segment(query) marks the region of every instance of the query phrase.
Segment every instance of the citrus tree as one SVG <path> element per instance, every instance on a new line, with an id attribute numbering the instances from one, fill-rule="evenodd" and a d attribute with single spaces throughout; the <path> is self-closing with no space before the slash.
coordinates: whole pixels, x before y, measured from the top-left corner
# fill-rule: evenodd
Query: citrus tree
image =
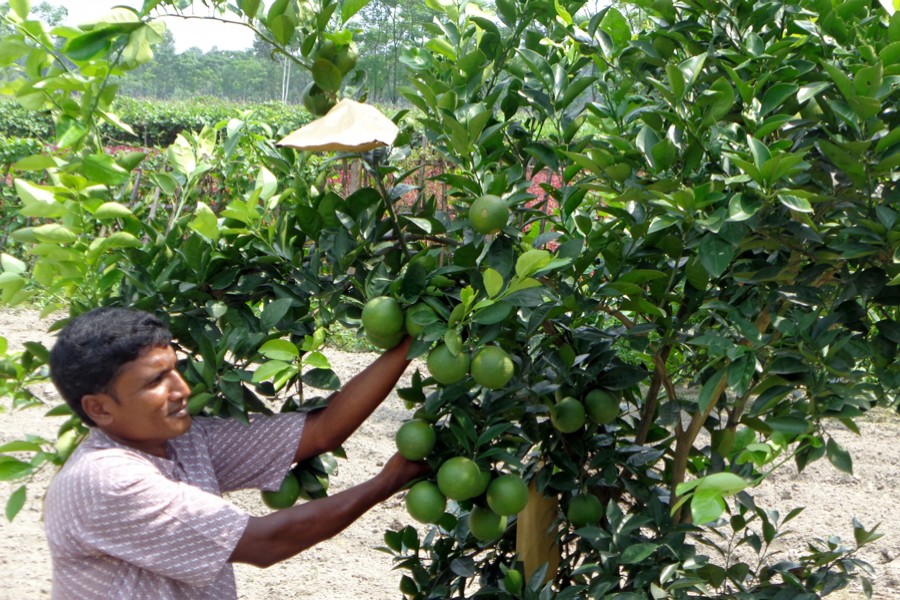
<path id="1" fill-rule="evenodd" d="M 184 133 L 162 156 L 108 155 L 95 123 L 120 123 L 110 111 L 115 74 L 148 59 L 160 32 L 151 11 L 179 3 L 153 0 L 92 27 L 46 31 L 17 0 L 9 18 L 19 33 L 2 41 L 4 63 L 24 71 L 10 89 L 24 105 L 53 111 L 62 154 L 27 158 L 16 165 L 16 187 L 28 225 L 12 234 L 22 246 L 5 254 L 0 288 L 8 305 L 33 297 L 58 297 L 75 313 L 97 304 L 122 303 L 165 313 L 183 348 L 194 411 L 242 418 L 279 396 L 286 410 L 314 406 L 339 383 L 319 350 L 334 323 L 358 329 L 377 347 L 390 347 L 406 330 L 417 338 L 410 353 L 425 360 L 401 395 L 416 417 L 397 433 L 400 451 L 430 461 L 435 473 L 407 494 L 411 525 L 385 534 L 385 545 L 405 572 L 399 588 L 408 597 L 817 598 L 870 573 L 854 551 L 878 535 L 856 523 L 854 547 L 815 541 L 800 562 L 768 563 L 765 552 L 797 510 L 783 517 L 756 504 L 751 488 L 786 460 L 802 468 L 820 457 L 849 472 L 853 459 L 827 431 L 832 419 L 856 431 L 855 419 L 877 405 L 893 405 L 899 388 L 900 221 L 898 212 L 900 15 L 876 2 L 627 2 L 587 15 L 581 2 L 426 3 L 435 15 L 422 41 L 402 52 L 408 83 L 401 91 L 411 107 L 393 115 L 402 130 L 393 147 L 357 155 L 372 183 L 350 193 L 325 181 L 333 162 L 274 144 L 281 136 L 246 114 L 202 132 Z M 365 3 L 243 2 L 218 5 L 312 71 L 311 111 L 320 112 L 364 79 L 337 59 L 353 38 L 343 27 Z M 26 477 L 42 464 L 63 461 L 69 445 L 31 439 L 3 450 L 35 452 L 30 463 L 6 456 L 6 478 Z M 29 402 L 26 381 L 43 364 L 45 350 L 33 344 L 3 371 L 20 404 Z M 282 496 L 323 494 L 331 462 L 327 457 L 297 470 L 299 485 L 286 480 Z M 418 180 L 421 138 L 448 168 L 432 177 L 447 194 L 433 193 Z M 74 442 L 79 430 L 72 420 L 64 429 Z"/>

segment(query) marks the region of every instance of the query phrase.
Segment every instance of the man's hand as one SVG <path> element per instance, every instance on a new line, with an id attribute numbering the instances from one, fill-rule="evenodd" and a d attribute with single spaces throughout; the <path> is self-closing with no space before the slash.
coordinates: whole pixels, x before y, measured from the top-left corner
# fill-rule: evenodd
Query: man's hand
<path id="1" fill-rule="evenodd" d="M 229 560 L 266 567 L 291 557 L 306 549 L 339 533 L 375 505 L 385 500 L 403 488 L 412 481 L 431 471 L 427 463 L 410 461 L 395 453 L 388 461 L 377 476 L 361 484 L 334 495 L 311 501 L 261 517 L 250 517 L 246 528 Z"/>
<path id="2" fill-rule="evenodd" d="M 383 477 L 388 481 L 387 486 L 394 490 L 390 495 L 404 488 L 408 484 L 418 478 L 429 473 L 431 470 L 428 464 L 423 461 L 411 461 L 403 457 L 399 453 L 395 453 L 387 462 L 378 477 Z"/>

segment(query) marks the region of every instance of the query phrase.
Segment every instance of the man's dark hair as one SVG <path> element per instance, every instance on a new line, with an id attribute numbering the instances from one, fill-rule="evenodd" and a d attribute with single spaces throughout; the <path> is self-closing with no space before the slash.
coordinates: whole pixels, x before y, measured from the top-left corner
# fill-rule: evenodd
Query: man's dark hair
<path id="1" fill-rule="evenodd" d="M 74 318 L 61 331 L 50 353 L 50 376 L 56 388 L 73 411 L 88 425 L 95 425 L 82 408 L 82 397 L 88 394 L 104 392 L 114 380 L 123 365 L 138 358 L 145 349 L 168 346 L 172 340 L 172 334 L 161 320 L 146 312 L 121 308 L 105 307 L 92 310 Z"/>

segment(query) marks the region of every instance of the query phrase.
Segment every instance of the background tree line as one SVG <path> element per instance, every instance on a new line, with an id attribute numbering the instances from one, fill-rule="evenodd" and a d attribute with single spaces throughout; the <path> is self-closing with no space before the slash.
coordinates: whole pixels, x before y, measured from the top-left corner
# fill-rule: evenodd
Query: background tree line
<path id="1" fill-rule="evenodd" d="M 306 70 L 272 53 L 270 46 L 257 37 L 252 47 L 242 51 L 213 49 L 205 52 L 195 46 L 178 54 L 172 32 L 166 32 L 164 41 L 155 48 L 153 60 L 136 70 L 123 75 L 120 82 L 122 94 L 126 96 L 164 100 L 179 100 L 207 96 L 242 102 L 283 101 L 299 105 L 303 89 L 312 78 Z M 403 69 L 400 59 L 400 48 L 411 45 L 417 36 L 423 36 L 427 25 L 431 20 L 431 13 L 424 3 L 407 0 L 377 0 L 366 6 L 352 22 L 360 54 L 359 70 L 366 74 L 369 100 L 389 104 L 399 100 L 398 88 Z M 33 9 L 46 23 L 54 25 L 62 23 L 67 15 L 66 9 L 43 2 Z M 0 15 L 10 10 L 7 2 L 0 4 Z M 0 37 L 8 32 L 0 28 Z"/>

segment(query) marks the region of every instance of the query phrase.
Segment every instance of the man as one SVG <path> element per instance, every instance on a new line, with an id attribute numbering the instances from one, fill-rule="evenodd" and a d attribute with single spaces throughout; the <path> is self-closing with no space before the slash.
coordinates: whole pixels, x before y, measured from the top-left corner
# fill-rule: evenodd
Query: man
<path id="1" fill-rule="evenodd" d="M 343 443 L 388 395 L 407 365 L 409 338 L 384 354 L 330 398 L 327 407 L 315 412 L 253 417 L 249 427 L 234 420 L 203 417 L 192 418 L 187 409 L 190 389 L 177 370 L 170 332 L 161 321 L 148 313 L 106 307 L 77 316 L 60 333 L 50 357 L 51 379 L 72 409 L 92 430 L 52 481 L 45 500 L 45 526 L 53 560 L 52 598 L 217 599 L 237 598 L 231 562 L 243 562 L 266 568 L 340 532 L 374 505 L 386 499 L 427 470 L 427 466 L 394 455 L 376 477 L 340 493 L 256 518 L 248 515 L 221 497 L 222 492 L 245 488 L 278 489 L 291 464 L 331 450 Z"/>

